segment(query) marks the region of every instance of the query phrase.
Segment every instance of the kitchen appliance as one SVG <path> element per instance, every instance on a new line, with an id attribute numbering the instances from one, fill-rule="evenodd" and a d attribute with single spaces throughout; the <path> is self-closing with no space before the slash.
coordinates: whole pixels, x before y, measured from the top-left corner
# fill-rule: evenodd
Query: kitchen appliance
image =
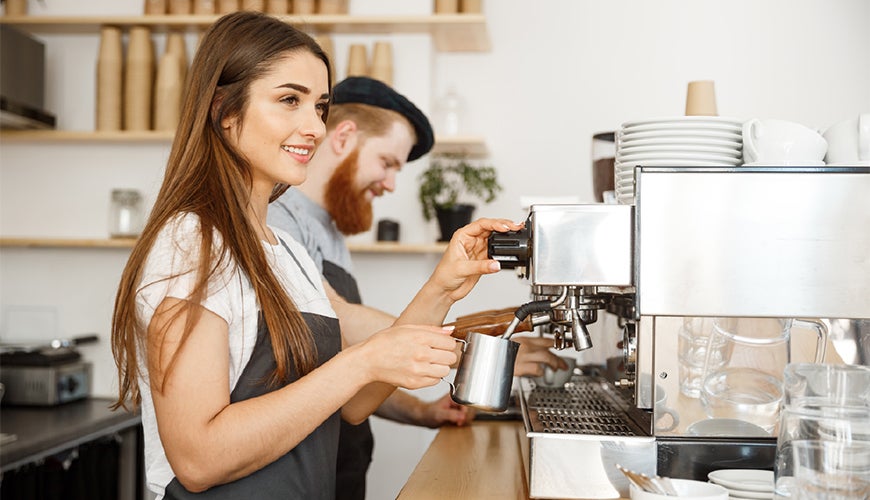
<path id="1" fill-rule="evenodd" d="M 707 418 L 699 400 L 680 393 L 677 347 L 683 317 L 833 318 L 851 319 L 870 318 L 870 204 L 870 167 L 653 167 L 637 166 L 634 172 L 634 204 L 533 205 L 523 231 L 491 235 L 489 254 L 530 282 L 532 303 L 519 309 L 513 324 L 530 319 L 545 334 L 553 336 L 555 348 L 593 349 L 587 327 L 601 314 L 615 314 L 622 331 L 613 331 L 611 341 L 622 345 L 625 370 L 616 381 L 592 375 L 577 376 L 562 388 L 541 388 L 523 378 L 519 385 L 528 445 L 527 467 L 530 495 L 536 498 L 610 498 L 628 496 L 628 484 L 615 465 L 650 474 L 705 480 L 709 471 L 726 468 L 773 468 L 776 440 L 773 433 L 758 437 L 738 426 L 721 433 L 693 433 L 695 422 L 726 423 Z M 679 414 L 679 425 L 668 431 L 655 430 L 657 386 L 670 396 L 667 407 Z"/>
<path id="2" fill-rule="evenodd" d="M 0 28 L 0 128 L 23 129 L 46 129 L 55 127 L 56 118 L 44 109 L 45 75 L 45 45 L 33 37 L 4 23 Z"/>
<path id="3" fill-rule="evenodd" d="M 53 406 L 89 397 L 91 391 L 92 363 L 81 360 L 81 354 L 74 346 L 97 341 L 98 337 L 94 335 L 65 340 L 55 340 L 48 344 L 42 345 L 12 344 L 0 344 L 0 382 L 5 386 L 5 393 L 2 400 L 3 405 Z"/>

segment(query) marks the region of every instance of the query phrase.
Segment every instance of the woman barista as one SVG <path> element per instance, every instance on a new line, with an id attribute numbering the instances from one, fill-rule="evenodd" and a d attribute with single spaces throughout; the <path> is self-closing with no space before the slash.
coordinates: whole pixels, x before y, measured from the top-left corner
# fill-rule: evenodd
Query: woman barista
<path id="1" fill-rule="evenodd" d="M 309 36 L 269 16 L 243 11 L 222 17 L 206 32 L 191 68 L 183 109 L 162 185 L 149 220 L 122 274 L 113 317 L 112 344 L 120 379 L 118 405 L 141 403 L 149 488 L 165 498 L 333 498 L 339 415 L 356 423 L 367 417 L 398 386 L 413 389 L 437 384 L 456 360 L 450 330 L 439 326 L 451 305 L 471 291 L 480 275 L 498 271 L 498 262 L 486 259 L 487 238 L 492 231 L 518 230 L 521 226 L 506 220 L 483 219 L 464 228 L 453 238 L 435 271 L 393 325 L 344 350 L 336 318 L 314 265 L 303 248 L 285 233 L 266 224 L 267 204 L 289 186 L 305 181 L 308 162 L 323 137 L 331 90 L 328 58 Z"/>

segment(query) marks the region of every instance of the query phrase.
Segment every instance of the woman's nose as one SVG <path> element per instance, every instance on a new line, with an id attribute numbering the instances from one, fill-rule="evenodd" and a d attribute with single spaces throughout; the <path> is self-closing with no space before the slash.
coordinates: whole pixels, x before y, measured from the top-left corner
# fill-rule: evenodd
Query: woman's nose
<path id="1" fill-rule="evenodd" d="M 312 111 L 308 116 L 301 128 L 302 133 L 306 136 L 312 138 L 316 141 L 318 141 L 324 137 L 326 132 L 326 126 L 321 116 L 316 111 Z"/>

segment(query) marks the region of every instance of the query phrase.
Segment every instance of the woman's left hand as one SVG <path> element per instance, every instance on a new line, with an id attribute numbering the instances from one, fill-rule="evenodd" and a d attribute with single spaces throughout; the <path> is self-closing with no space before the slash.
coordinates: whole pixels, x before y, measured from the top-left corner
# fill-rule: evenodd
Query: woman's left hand
<path id="1" fill-rule="evenodd" d="M 494 232 L 516 231 L 523 228 L 524 223 L 516 223 L 507 219 L 499 219 L 481 218 L 457 230 L 452 237 L 447 248 L 433 274 L 431 279 L 444 290 L 453 301 L 457 301 L 465 297 L 473 288 L 481 275 L 494 273 L 499 271 L 501 267 L 498 261 L 488 258 L 488 238 Z"/>

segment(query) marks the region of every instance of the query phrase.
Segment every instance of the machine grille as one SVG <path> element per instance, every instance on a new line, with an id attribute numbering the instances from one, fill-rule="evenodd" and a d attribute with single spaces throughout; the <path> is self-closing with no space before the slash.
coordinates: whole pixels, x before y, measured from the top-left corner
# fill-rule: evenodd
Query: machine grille
<path id="1" fill-rule="evenodd" d="M 534 387 L 530 392 L 527 399 L 530 420 L 535 431 L 547 433 L 576 434 L 615 436 L 638 436 L 638 430 L 614 399 L 617 395 L 608 390 L 597 378 L 575 377 L 571 382 L 560 388 Z"/>

